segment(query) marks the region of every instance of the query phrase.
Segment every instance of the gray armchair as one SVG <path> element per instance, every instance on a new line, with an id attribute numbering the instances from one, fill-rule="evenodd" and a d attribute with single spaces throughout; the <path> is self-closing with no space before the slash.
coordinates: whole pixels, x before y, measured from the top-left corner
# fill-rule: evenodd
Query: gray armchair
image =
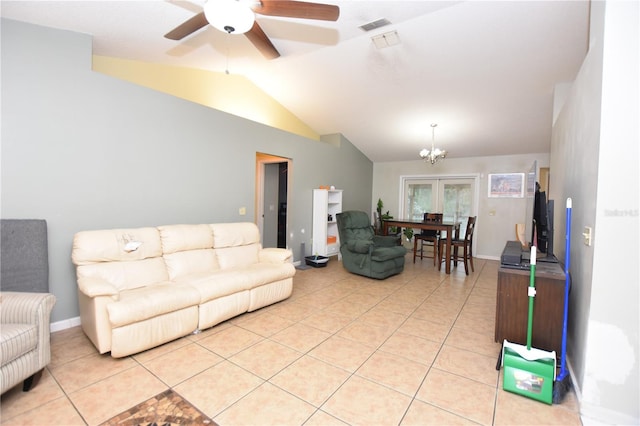
<path id="1" fill-rule="evenodd" d="M 394 236 L 385 236 L 375 235 L 367 213 L 360 211 L 346 211 L 336 215 L 340 240 L 340 249 L 343 265 L 349 272 L 377 279 L 383 279 L 402 272 L 404 268 L 406 249 L 398 244 L 398 238 Z"/>
<path id="2" fill-rule="evenodd" d="M 3 393 L 23 381 L 23 391 L 27 391 L 36 385 L 50 359 L 50 315 L 56 300 L 53 294 L 48 293 L 48 255 L 46 222 L 42 220 L 15 220 L 1 219 L 1 252 L 2 250 L 0 301 L 0 368 L 1 392 Z"/>

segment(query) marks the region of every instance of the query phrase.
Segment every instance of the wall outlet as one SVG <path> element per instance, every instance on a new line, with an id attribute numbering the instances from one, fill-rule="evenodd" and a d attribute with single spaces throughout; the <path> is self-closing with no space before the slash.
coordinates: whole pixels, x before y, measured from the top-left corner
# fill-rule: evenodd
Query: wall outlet
<path id="1" fill-rule="evenodd" d="M 246 215 L 246 207 L 240 207 L 239 210 L 239 215 Z"/>

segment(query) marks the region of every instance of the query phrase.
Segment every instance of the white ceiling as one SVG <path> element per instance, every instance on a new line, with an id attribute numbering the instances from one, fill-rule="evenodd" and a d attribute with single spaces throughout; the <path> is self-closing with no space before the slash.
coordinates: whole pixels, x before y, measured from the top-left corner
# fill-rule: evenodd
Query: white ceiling
<path id="1" fill-rule="evenodd" d="M 164 34 L 202 10 L 203 1 L 157 1 L 1 1 L 1 13 L 4 17 L 93 35 L 94 54 L 242 74 L 246 76 L 320 134 L 341 133 L 373 161 L 416 160 L 420 149 L 431 144 L 431 123 L 438 123 L 435 135 L 436 147 L 448 150 L 450 157 L 461 157 L 548 152 L 550 144 L 554 85 L 574 79 L 587 51 L 589 2 L 585 0 L 559 1 L 372 1 L 358 0 L 325 2 L 338 5 L 341 11 L 337 23 L 256 15 L 257 20 L 282 56 L 276 60 L 267 61 L 243 35 L 228 35 L 208 26 L 180 41 L 165 40 Z M 370 37 L 396 30 L 401 44 L 377 50 Z M 358 26 L 385 17 L 392 24 L 370 32 L 364 32 Z"/>

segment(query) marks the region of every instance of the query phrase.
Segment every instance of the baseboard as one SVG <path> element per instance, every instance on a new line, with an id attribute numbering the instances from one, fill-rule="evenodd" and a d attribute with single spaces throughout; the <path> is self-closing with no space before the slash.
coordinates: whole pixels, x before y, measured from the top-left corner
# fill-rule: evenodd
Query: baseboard
<path id="1" fill-rule="evenodd" d="M 639 425 L 639 419 L 625 414 L 588 403 L 580 403 L 580 413 L 582 424 L 586 426 L 617 425 Z"/>
<path id="2" fill-rule="evenodd" d="M 53 323 L 50 324 L 50 331 L 53 332 L 59 331 L 67 329 L 81 325 L 80 317 L 74 317 L 76 318 L 72 318 L 60 321 Z"/>
<path id="3" fill-rule="evenodd" d="M 578 403 L 581 420 L 584 426 L 620 425 L 635 425 L 639 424 L 639 419 L 622 413 L 611 410 L 585 402 L 582 397 L 582 392 L 568 358 L 566 361 L 573 388 L 575 392 Z"/>
<path id="4" fill-rule="evenodd" d="M 496 256 L 480 255 L 474 255 L 474 257 L 480 259 L 489 260 L 500 261 L 500 256 Z"/>

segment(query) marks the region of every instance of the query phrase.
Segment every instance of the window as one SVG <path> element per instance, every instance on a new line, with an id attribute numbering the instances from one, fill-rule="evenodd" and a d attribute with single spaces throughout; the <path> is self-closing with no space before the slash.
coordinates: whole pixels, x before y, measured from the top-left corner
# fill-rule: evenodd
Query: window
<path id="1" fill-rule="evenodd" d="M 458 220 L 462 222 L 461 236 L 462 238 L 467 217 L 476 215 L 477 209 L 477 176 L 468 176 L 458 177 L 454 176 L 436 177 L 414 176 L 401 177 L 402 185 L 402 196 L 401 217 L 410 219 L 421 220 L 425 212 L 442 212 L 444 216 L 443 221 L 450 221 Z"/>
<path id="2" fill-rule="evenodd" d="M 425 179 L 405 179 L 403 196 L 404 204 L 404 208 L 401 217 L 410 219 L 421 220 L 424 213 L 432 211 L 437 204 L 437 181 Z"/>

